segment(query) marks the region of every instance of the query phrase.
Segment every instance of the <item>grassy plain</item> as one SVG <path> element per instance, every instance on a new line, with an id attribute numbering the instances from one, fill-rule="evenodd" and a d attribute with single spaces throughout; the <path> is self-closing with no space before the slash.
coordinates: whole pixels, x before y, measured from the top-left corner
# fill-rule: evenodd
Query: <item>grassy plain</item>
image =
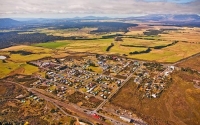
<path id="1" fill-rule="evenodd" d="M 18 66 L 22 65 L 20 63 L 16 63 L 9 61 L 5 61 L 8 63 L 3 63 L 1 59 L 0 61 L 0 68 L 1 66 L 0 71 L 0 78 L 2 78 L 6 76 L 12 71 L 16 70 L 18 68 L 20 67 Z"/>
<path id="2" fill-rule="evenodd" d="M 28 52 L 37 53 L 49 53 L 53 52 L 51 49 L 39 47 L 24 45 L 19 45 L 17 46 L 13 46 L 8 48 L 2 49 L 1 49 L 0 53 L 1 53 L 5 52 L 3 53 L 7 52 L 8 54 L 8 51 L 16 51 L 23 50 Z"/>
<path id="3" fill-rule="evenodd" d="M 66 42 L 49 42 L 47 43 L 43 43 L 35 44 L 32 46 L 41 47 L 53 49 L 55 49 L 59 47 L 65 46 L 70 43 Z"/>
<path id="4" fill-rule="evenodd" d="M 47 29 L 49 28 L 37 29 L 33 30 L 33 33 L 44 33 L 48 35 L 59 36 L 67 37 L 74 36 L 84 37 L 91 38 L 98 37 L 98 36 L 94 34 L 90 34 L 90 31 L 96 30 L 98 28 L 88 28 L 87 27 L 80 29 L 76 28 L 62 29 Z M 23 32 L 26 33 L 30 33 L 28 32 Z"/>
<path id="5" fill-rule="evenodd" d="M 199 55 L 191 58 L 178 64 L 177 66 L 185 68 L 190 68 L 195 70 L 200 71 L 200 63 L 199 65 L 200 61 L 200 53 Z"/>
<path id="6" fill-rule="evenodd" d="M 149 53 L 145 54 L 131 55 L 130 55 L 127 57 L 139 59 L 152 61 L 165 62 L 175 62 L 179 60 L 193 55 L 199 52 L 200 52 L 200 44 L 195 44 L 195 45 L 191 43 L 188 43 L 180 42 L 176 44 L 172 46 L 171 46 L 161 49 L 155 49 Z"/>
<path id="7" fill-rule="evenodd" d="M 152 37 L 148 37 L 149 36 L 145 37 L 140 37 L 144 39 L 127 38 L 123 38 L 123 42 L 120 43 L 123 45 L 129 45 L 140 46 L 151 47 L 160 46 L 164 46 L 169 44 L 173 42 L 171 41 L 167 41 L 157 40 L 158 38 L 154 36 Z M 146 39 L 149 38 L 154 39 L 156 40 L 145 40 L 146 37 Z"/>
<path id="8" fill-rule="evenodd" d="M 60 47 L 59 49 L 65 49 L 66 51 L 70 51 L 85 52 L 94 52 L 99 53 L 97 52 L 103 53 L 101 52 L 106 52 L 106 48 L 113 42 L 113 39 L 99 39 L 95 40 L 69 40 L 65 42 L 67 42 L 71 43 L 69 44 L 64 47 Z"/>
<path id="9" fill-rule="evenodd" d="M 143 99 L 139 97 L 143 96 L 141 94 L 137 89 L 137 87 L 135 83 L 133 83 L 133 79 L 130 80 L 119 92 L 111 101 L 111 104 L 121 107 L 124 109 L 130 110 L 134 112 L 135 113 L 149 124 L 158 124 L 163 125 L 167 124 L 172 125 L 183 125 L 187 124 L 198 125 L 200 122 L 200 104 L 199 106 L 200 101 L 199 94 L 200 94 L 200 90 L 195 88 L 192 83 L 189 83 L 185 81 L 175 73 L 174 75 L 173 73 L 173 82 L 162 94 L 160 98 L 152 99 L 145 98 Z"/>
<path id="10" fill-rule="evenodd" d="M 40 70 L 36 67 L 32 66 L 28 64 L 25 63 L 28 61 L 30 61 L 40 59 L 46 57 L 48 57 L 54 55 L 53 51 L 49 49 L 39 47 L 35 47 L 31 46 L 19 45 L 21 46 L 15 46 L 4 49 L 3 48 L 0 52 L 0 55 L 5 55 L 9 57 L 5 61 L 7 62 L 2 62 L 4 61 L 0 60 L 0 78 L 2 78 L 9 75 L 19 74 L 30 75 L 39 71 Z M 35 54 L 26 55 L 16 54 L 12 54 L 8 51 L 18 51 L 21 50 L 31 52 Z"/>
<path id="11" fill-rule="evenodd" d="M 50 54 L 34 54 L 23 56 L 25 55 L 15 54 L 11 54 L 9 60 L 12 60 L 14 62 L 21 62 L 21 63 L 29 61 L 36 60 L 46 57 L 50 57 L 52 55 Z"/>
<path id="12" fill-rule="evenodd" d="M 10 61 L 6 61 L 6 63 L 3 63 L 0 59 L 0 67 L 1 65 L 0 72 L 0 78 L 2 78 L 9 75 L 20 74 L 28 75 L 32 75 L 32 74 L 37 72 L 40 70 L 36 67 L 25 63 L 17 63 Z"/>
<path id="13" fill-rule="evenodd" d="M 200 43 L 199 38 L 200 40 L 200 34 L 199 36 L 200 28 L 191 28 L 183 27 L 185 28 L 181 28 L 180 30 L 174 30 L 168 31 L 168 34 L 160 34 L 163 39 L 170 41 L 178 40 L 179 41 L 184 41 L 194 43 Z"/>

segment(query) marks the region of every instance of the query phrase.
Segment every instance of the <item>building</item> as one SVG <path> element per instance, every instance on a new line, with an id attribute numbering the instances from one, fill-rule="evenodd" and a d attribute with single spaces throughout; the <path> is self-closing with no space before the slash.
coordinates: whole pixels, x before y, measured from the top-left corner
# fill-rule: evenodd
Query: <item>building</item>
<path id="1" fill-rule="evenodd" d="M 127 122 L 130 123 L 131 123 L 132 119 L 124 117 L 125 116 L 120 116 L 120 120 L 121 118 L 122 120 Z"/>
<path id="2" fill-rule="evenodd" d="M 92 115 L 92 116 L 97 119 L 100 119 L 100 116 L 95 113 Z"/>

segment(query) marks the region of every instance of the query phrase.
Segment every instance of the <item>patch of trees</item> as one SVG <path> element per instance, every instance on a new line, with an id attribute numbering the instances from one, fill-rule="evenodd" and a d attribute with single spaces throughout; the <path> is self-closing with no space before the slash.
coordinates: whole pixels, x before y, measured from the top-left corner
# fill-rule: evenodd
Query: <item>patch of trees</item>
<path id="1" fill-rule="evenodd" d="M 153 71 L 153 70 L 160 71 L 164 71 L 165 70 L 162 64 L 154 62 L 147 62 L 142 65 L 146 66 L 147 69 Z"/>
<path id="2" fill-rule="evenodd" d="M 161 34 L 163 31 L 164 30 L 146 30 L 148 31 L 143 32 L 143 34 L 148 36 Z"/>
<path id="3" fill-rule="evenodd" d="M 66 22 L 62 22 L 62 26 L 58 25 L 55 25 L 56 28 L 54 29 L 61 29 L 74 28 L 78 28 L 80 29 L 85 27 L 89 27 L 91 28 L 96 27 L 99 29 L 89 32 L 92 33 L 107 32 L 126 32 L 129 30 L 126 28 L 137 26 L 137 24 L 124 23 L 120 22 L 81 22 L 73 21 L 70 21 Z"/>
<path id="4" fill-rule="evenodd" d="M 53 41 L 58 40 L 62 40 L 73 39 L 69 37 L 64 37 L 48 35 L 41 33 L 25 34 L 18 34 L 18 32 L 8 32 L 6 33 L 0 33 L 0 49 L 12 46 L 12 45 L 23 44 L 29 44 L 45 42 Z"/>
<path id="5" fill-rule="evenodd" d="M 131 52 L 128 54 L 139 54 L 148 53 L 152 50 L 149 48 L 148 49 L 141 51 L 137 51 Z"/>
<path id="6" fill-rule="evenodd" d="M 114 45 L 112 42 L 111 45 L 107 47 L 106 51 L 109 52 L 107 51 L 111 51 L 110 50 Z"/>
<path id="7" fill-rule="evenodd" d="M 133 45 L 125 45 L 121 44 L 121 46 L 130 47 L 137 47 L 148 48 L 145 46 Z"/>
<path id="8" fill-rule="evenodd" d="M 23 56 L 28 55 L 34 54 L 32 52 L 24 51 L 22 50 L 18 50 L 20 51 L 8 51 L 12 54 L 16 54 L 25 55 Z"/>
<path id="9" fill-rule="evenodd" d="M 180 41 L 175 41 L 170 44 L 163 46 L 156 46 L 152 48 L 156 49 L 160 49 L 170 46 L 174 45 Z"/>
<path id="10" fill-rule="evenodd" d="M 130 47 L 137 47 L 141 48 L 139 47 L 143 48 L 147 48 L 160 49 L 170 46 L 174 45 L 180 41 L 175 41 L 171 43 L 166 45 L 160 46 L 149 47 L 145 46 L 135 45 L 125 45 L 121 44 L 121 46 Z M 139 52 L 135 51 L 134 54 L 139 54 Z M 132 53 L 133 53 L 133 52 L 132 51 Z"/>
<path id="11" fill-rule="evenodd" d="M 112 35 L 102 36 L 102 39 L 106 39 L 113 38 L 120 36 L 124 36 L 120 34 L 114 34 L 116 35 Z"/>
<path id="12" fill-rule="evenodd" d="M 193 70 L 193 69 L 186 67 L 188 68 L 181 68 L 182 71 L 187 72 L 191 74 L 195 74 L 200 75 L 200 74 L 197 70 Z"/>
<path id="13" fill-rule="evenodd" d="M 143 34 L 148 36 L 162 34 L 167 34 L 169 33 L 163 31 L 174 30 L 178 30 L 176 29 L 161 29 L 159 30 L 148 30 L 144 32 L 143 33 Z"/>

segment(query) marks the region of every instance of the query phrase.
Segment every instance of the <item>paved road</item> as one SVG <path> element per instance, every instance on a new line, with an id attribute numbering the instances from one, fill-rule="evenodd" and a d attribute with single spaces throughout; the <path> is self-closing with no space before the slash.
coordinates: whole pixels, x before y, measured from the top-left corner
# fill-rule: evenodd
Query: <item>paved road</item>
<path id="1" fill-rule="evenodd" d="M 100 123 L 104 125 L 106 125 L 108 124 L 98 119 L 91 117 L 91 114 L 95 113 L 100 116 L 103 115 L 96 112 L 103 107 L 109 99 L 110 99 L 124 86 L 127 82 L 128 81 L 132 78 L 133 73 L 127 77 L 127 78 L 115 92 L 114 92 L 105 100 L 93 111 L 85 110 L 86 109 L 77 108 L 76 106 L 65 103 L 56 99 L 51 98 L 39 92 L 35 89 L 33 88 L 29 88 L 20 84 L 19 84 L 15 82 L 9 81 L 4 81 L 7 82 L 18 85 L 27 90 L 33 93 L 39 97 L 45 99 L 47 101 L 52 103 L 57 107 L 67 116 L 73 117 L 77 119 L 81 117 L 83 118 L 84 118 L 85 121 L 88 121 Z M 104 117 L 108 120 L 109 120 L 113 123 L 117 125 L 126 125 L 128 124 L 120 121 L 118 121 L 112 118 L 107 116 L 102 116 Z M 69 114 L 62 109 L 61 107 L 63 107 L 67 109 L 69 111 L 79 116 L 76 116 Z M 87 113 L 83 112 L 86 111 Z M 136 67 L 136 69 L 135 72 L 137 69 Z"/>
<path id="2" fill-rule="evenodd" d="M 78 115 L 79 117 L 80 115 L 81 119 L 82 119 L 86 121 L 90 121 L 90 123 L 100 123 L 104 125 L 108 125 L 107 123 L 98 119 L 91 117 L 91 115 L 89 115 L 79 110 L 68 104 L 58 100 L 54 99 L 42 94 L 36 90 L 31 88 L 29 88 L 15 82 L 7 81 L 3 81 L 6 82 L 7 82 L 18 85 L 23 88 L 33 93 L 39 97 L 47 101 L 57 105 L 57 106 L 61 106 L 65 108 L 69 111 L 76 115 L 77 115 L 77 116 L 72 115 L 70 115 L 70 116 L 75 117 L 73 118 L 77 118 Z M 65 113 L 65 115 L 68 115 L 69 117 L 69 114 L 67 113 Z M 62 111 L 64 111 L 63 109 Z"/>
<path id="3" fill-rule="evenodd" d="M 93 111 L 96 112 L 104 106 L 107 101 L 108 103 L 109 98 L 110 99 L 122 88 L 127 82 L 128 81 L 132 78 L 133 74 L 139 67 L 137 67 L 134 71 L 134 72 L 130 74 L 127 78 L 115 92 L 114 92 L 105 100 Z"/>
<path id="4" fill-rule="evenodd" d="M 133 73 L 131 74 L 127 77 L 127 78 L 115 92 L 114 92 L 105 100 L 93 111 L 96 112 L 104 106 L 107 101 L 108 103 L 109 99 L 110 99 L 123 87 L 128 80 L 130 80 L 131 76 L 132 78 Z"/>

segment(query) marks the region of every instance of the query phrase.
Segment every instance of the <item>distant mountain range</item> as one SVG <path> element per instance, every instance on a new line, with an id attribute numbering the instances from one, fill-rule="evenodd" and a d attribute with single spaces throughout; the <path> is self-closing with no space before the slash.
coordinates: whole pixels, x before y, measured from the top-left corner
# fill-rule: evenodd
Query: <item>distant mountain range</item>
<path id="1" fill-rule="evenodd" d="M 68 21 L 85 20 L 107 20 L 112 19 L 131 20 L 135 20 L 145 22 L 159 22 L 169 24 L 179 24 L 177 23 L 184 24 L 195 24 L 191 26 L 200 26 L 200 16 L 195 14 L 181 14 L 177 15 L 167 14 L 162 15 L 158 14 L 152 14 L 154 15 L 149 15 L 137 17 L 118 18 L 100 17 L 93 16 L 81 17 L 68 18 L 58 19 L 39 18 L 29 18 L 31 19 L 25 18 L 20 18 L 19 21 L 13 19 L 7 18 L 0 18 L 0 29 L 10 28 L 18 26 L 22 26 L 36 24 L 54 24 L 52 25 L 59 23 L 60 25 L 64 22 Z"/>
<path id="2" fill-rule="evenodd" d="M 160 15 L 152 14 L 154 15 L 149 15 L 138 17 L 131 17 L 127 19 L 134 19 L 144 21 L 165 21 L 163 22 L 168 21 L 174 21 L 178 22 L 187 21 L 200 21 L 200 16 L 195 14 L 184 14 L 174 15 L 170 14 Z"/>

